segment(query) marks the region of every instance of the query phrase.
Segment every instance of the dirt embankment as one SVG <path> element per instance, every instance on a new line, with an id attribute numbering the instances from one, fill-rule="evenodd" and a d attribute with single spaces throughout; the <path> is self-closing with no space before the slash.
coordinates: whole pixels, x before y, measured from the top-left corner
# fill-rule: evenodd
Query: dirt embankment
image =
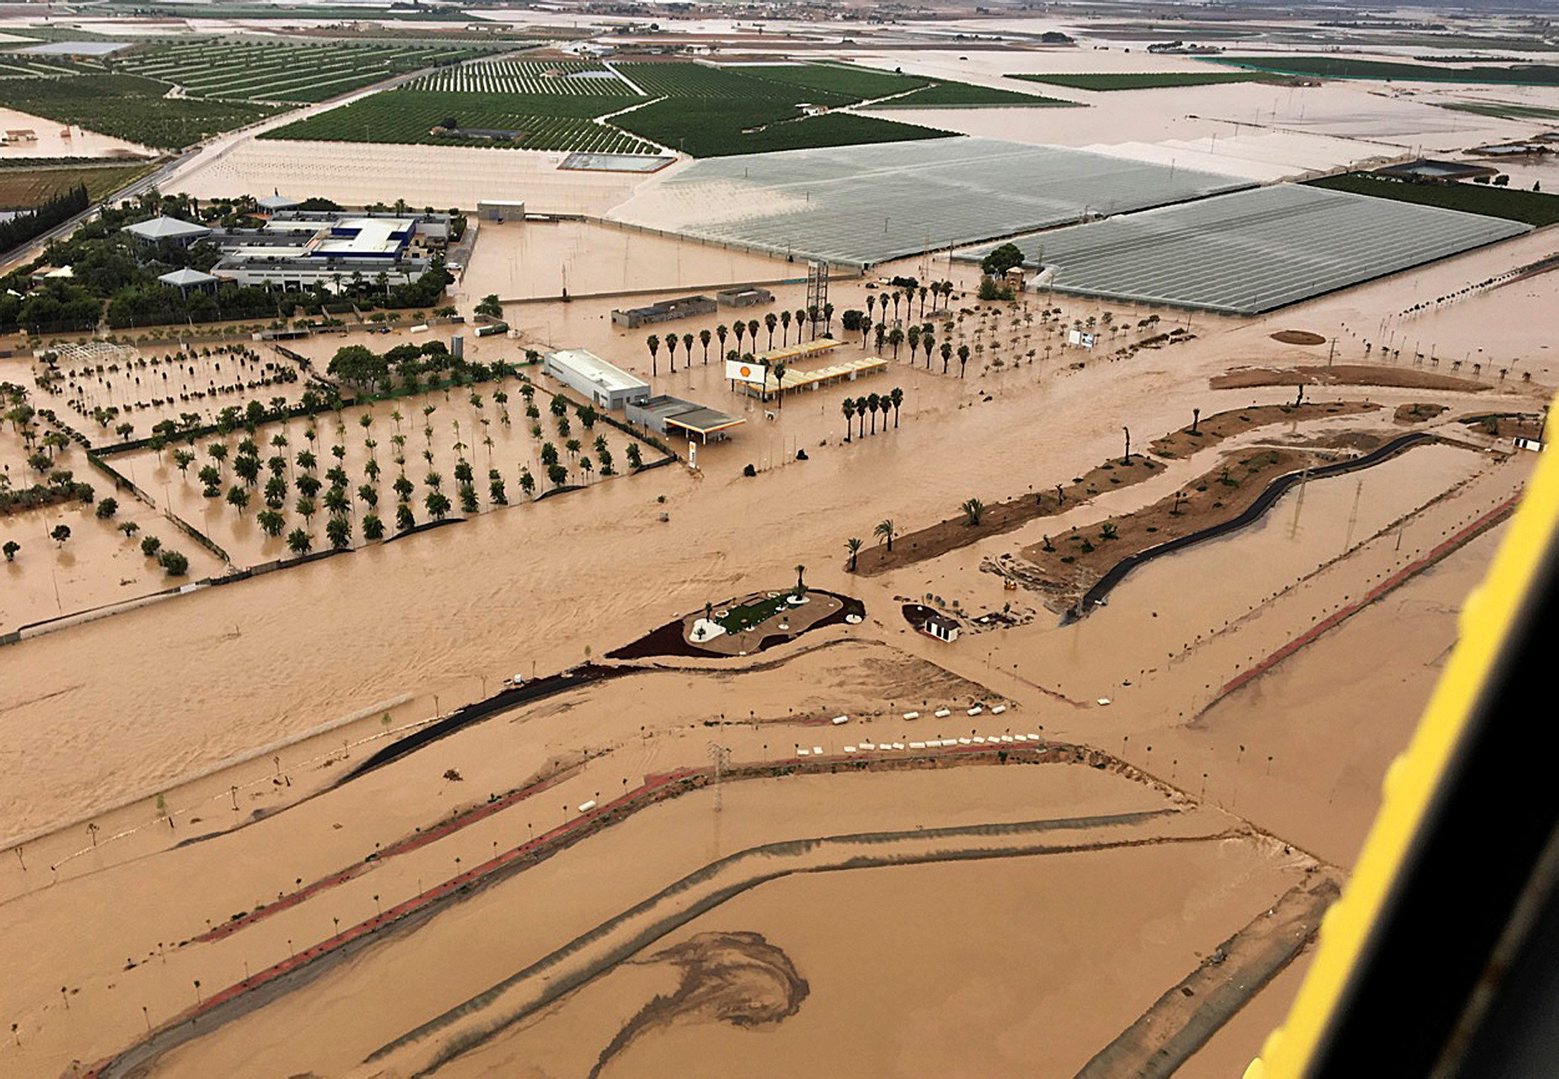
<path id="1" fill-rule="evenodd" d="M 1266 449 L 1229 461 L 1206 473 L 1172 495 L 1142 509 L 1090 525 L 1024 548 L 1021 553 L 1023 561 L 1004 559 L 987 567 L 1045 596 L 1047 605 L 1057 610 L 1069 610 L 1106 571 L 1121 560 L 1169 540 L 1188 535 L 1239 515 L 1250 506 L 1276 477 L 1302 468 L 1313 456 L 1303 451 Z"/>
<path id="2" fill-rule="evenodd" d="M 1144 481 L 1165 467 L 1150 456 L 1134 452 L 1129 461 L 1114 457 L 1070 481 L 983 508 L 978 524 L 971 524 L 968 515 L 949 518 L 922 529 L 896 537 L 891 552 L 883 544 L 860 552 L 855 571 L 870 576 L 939 556 L 993 535 L 1003 534 L 1036 519 L 1058 515 L 1100 493 Z M 1194 424 L 1153 441 L 1149 447 L 1154 455 L 1164 458 L 1188 457 L 1194 450 L 1209 448 L 1232 436 L 1269 424 L 1378 411 L 1379 405 L 1362 402 L 1305 403 L 1299 405 L 1277 404 L 1230 410 L 1197 420 Z"/>
<path id="3" fill-rule="evenodd" d="M 1323 344 L 1327 341 L 1324 336 L 1310 331 L 1296 330 L 1284 330 L 1270 334 L 1272 340 L 1287 344 L 1310 346 Z"/>
<path id="4" fill-rule="evenodd" d="M 1447 406 L 1441 404 L 1424 402 L 1417 402 L 1398 406 L 1392 419 L 1399 424 L 1413 424 L 1425 422 L 1435 418 L 1447 410 Z"/>
<path id="5" fill-rule="evenodd" d="M 1199 450 L 1211 447 L 1226 439 L 1260 427 L 1283 422 L 1296 422 L 1333 416 L 1355 415 L 1379 410 L 1380 405 L 1361 401 L 1340 401 L 1336 402 L 1304 402 L 1297 404 L 1274 404 L 1227 410 L 1199 419 L 1191 425 L 1154 440 L 1149 447 L 1157 456 L 1168 458 L 1184 458 Z"/>
<path id="6" fill-rule="evenodd" d="M 1466 392 L 1486 391 L 1490 386 L 1470 380 L 1428 371 L 1373 365 L 1338 364 L 1327 366 L 1303 366 L 1287 368 L 1237 368 L 1209 379 L 1211 389 L 1234 389 L 1269 386 L 1326 385 L 1375 386 Z"/>

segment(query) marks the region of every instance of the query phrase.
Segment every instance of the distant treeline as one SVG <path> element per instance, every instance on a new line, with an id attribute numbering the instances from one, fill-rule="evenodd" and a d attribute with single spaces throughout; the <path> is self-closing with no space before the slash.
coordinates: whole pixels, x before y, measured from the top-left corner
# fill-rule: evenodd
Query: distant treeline
<path id="1" fill-rule="evenodd" d="M 85 184 L 78 184 L 69 190 L 48 199 L 31 212 L 22 214 L 8 221 L 0 222 L 0 251 L 8 251 L 34 239 L 86 209 L 91 204 Z"/>

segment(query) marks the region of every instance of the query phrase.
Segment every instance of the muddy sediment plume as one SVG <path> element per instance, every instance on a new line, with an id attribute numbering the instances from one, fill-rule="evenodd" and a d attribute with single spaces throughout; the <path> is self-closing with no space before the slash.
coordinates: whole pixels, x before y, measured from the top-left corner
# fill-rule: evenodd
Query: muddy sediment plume
<path id="1" fill-rule="evenodd" d="M 756 932 L 707 932 L 649 956 L 640 964 L 669 964 L 679 969 L 681 981 L 674 993 L 655 995 L 627 1022 L 604 1049 L 589 1075 L 595 1079 L 609 1062 L 646 1031 L 679 1022 L 723 1022 L 744 1028 L 777 1023 L 796 1013 L 810 989 L 785 952 Z"/>

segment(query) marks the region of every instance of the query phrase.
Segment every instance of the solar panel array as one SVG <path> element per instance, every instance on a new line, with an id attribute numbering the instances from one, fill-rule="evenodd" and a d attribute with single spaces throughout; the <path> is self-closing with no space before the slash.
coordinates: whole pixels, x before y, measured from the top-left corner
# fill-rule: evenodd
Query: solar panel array
<path id="1" fill-rule="evenodd" d="M 773 252 L 861 265 L 1108 214 L 1145 208 L 1250 186 L 1240 178 L 1121 159 L 1080 150 L 969 138 L 940 139 L 702 159 L 616 210 L 614 219 Z"/>
<path id="2" fill-rule="evenodd" d="M 1281 185 L 1223 195 L 1192 203 L 1158 209 L 1016 239 L 1031 265 L 1055 267 L 1054 287 L 1059 291 L 1145 303 L 1162 303 L 1251 315 L 1530 231 L 1525 224 L 1479 215 L 1297 185 Z M 988 244 L 971 254 L 977 258 L 996 245 Z"/>

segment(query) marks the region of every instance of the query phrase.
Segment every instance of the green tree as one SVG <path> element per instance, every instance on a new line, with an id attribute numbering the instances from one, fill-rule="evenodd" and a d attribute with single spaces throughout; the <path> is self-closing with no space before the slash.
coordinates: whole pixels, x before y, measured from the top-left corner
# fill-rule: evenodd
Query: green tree
<path id="1" fill-rule="evenodd" d="M 0 549 L 4 556 L 7 562 L 14 562 L 16 554 L 19 553 L 22 548 L 20 544 L 13 540 L 7 540 Z"/>
<path id="2" fill-rule="evenodd" d="M 175 550 L 168 549 L 162 551 L 158 557 L 158 562 L 168 576 L 178 577 L 187 574 L 189 562 L 186 556 Z"/>
<path id="3" fill-rule="evenodd" d="M 375 514 L 369 513 L 364 516 L 361 521 L 362 532 L 365 540 L 370 541 L 377 541 L 382 539 L 385 530 L 383 521 Z"/>
<path id="4" fill-rule="evenodd" d="M 227 503 L 232 506 L 241 514 L 249 506 L 250 496 L 248 489 L 239 485 L 234 485 L 229 490 L 226 497 Z"/>
<path id="5" fill-rule="evenodd" d="M 1021 249 L 1016 244 L 1009 242 L 1001 245 L 993 250 L 981 260 L 981 269 L 985 274 L 994 277 L 1001 277 L 1010 269 L 1020 265 L 1024 262 L 1025 257 Z"/>
<path id="6" fill-rule="evenodd" d="M 313 546 L 311 536 L 301 527 L 292 530 L 288 535 L 286 541 L 289 550 L 295 555 L 300 556 L 309 552 Z"/>
<path id="7" fill-rule="evenodd" d="M 328 539 L 333 549 L 339 550 L 347 548 L 350 544 L 351 534 L 351 525 L 348 518 L 338 515 L 332 515 L 327 522 L 325 531 Z"/>
<path id="8" fill-rule="evenodd" d="M 268 508 L 257 513 L 256 522 L 264 534 L 273 538 L 280 535 L 285 525 L 285 517 L 274 508 Z"/>
<path id="9" fill-rule="evenodd" d="M 61 546 L 71 538 L 71 530 L 69 526 L 64 524 L 58 524 L 49 533 L 50 538 Z"/>
<path id="10" fill-rule="evenodd" d="M 154 557 L 161 547 L 161 540 L 154 536 L 147 536 L 142 538 L 140 545 L 140 549 L 145 557 Z"/>
<path id="11" fill-rule="evenodd" d="M 985 506 L 979 499 L 971 497 L 959 505 L 966 518 L 966 524 L 972 527 L 978 526 L 981 522 Z"/>
<path id="12" fill-rule="evenodd" d="M 840 409 L 846 421 L 846 437 L 844 441 L 848 443 L 852 441 L 851 437 L 855 412 L 856 400 L 846 397 L 840 402 Z"/>
<path id="13" fill-rule="evenodd" d="M 892 552 L 894 539 L 896 532 L 894 522 L 890 519 L 885 519 L 874 528 L 873 534 L 885 542 L 888 552 Z"/>
<path id="14" fill-rule="evenodd" d="M 95 516 L 100 519 L 108 519 L 113 517 L 117 512 L 119 507 L 117 501 L 110 496 L 99 501 L 95 510 Z"/>
<path id="15" fill-rule="evenodd" d="M 888 399 L 894 413 L 894 427 L 898 429 L 899 423 L 899 411 L 904 399 L 904 392 L 900 387 L 895 387 L 889 392 Z"/>
<path id="16" fill-rule="evenodd" d="M 425 507 L 430 515 L 436 520 L 442 520 L 449 512 L 452 507 L 449 499 L 442 492 L 435 490 L 429 492 L 424 501 Z"/>
<path id="17" fill-rule="evenodd" d="M 503 318 L 503 310 L 497 294 L 488 294 L 474 307 L 475 314 L 488 317 L 496 320 Z"/>
<path id="18" fill-rule="evenodd" d="M 852 573 L 856 571 L 859 552 L 863 545 L 862 539 L 858 537 L 850 537 L 845 543 L 846 548 L 850 558 L 848 569 Z"/>

